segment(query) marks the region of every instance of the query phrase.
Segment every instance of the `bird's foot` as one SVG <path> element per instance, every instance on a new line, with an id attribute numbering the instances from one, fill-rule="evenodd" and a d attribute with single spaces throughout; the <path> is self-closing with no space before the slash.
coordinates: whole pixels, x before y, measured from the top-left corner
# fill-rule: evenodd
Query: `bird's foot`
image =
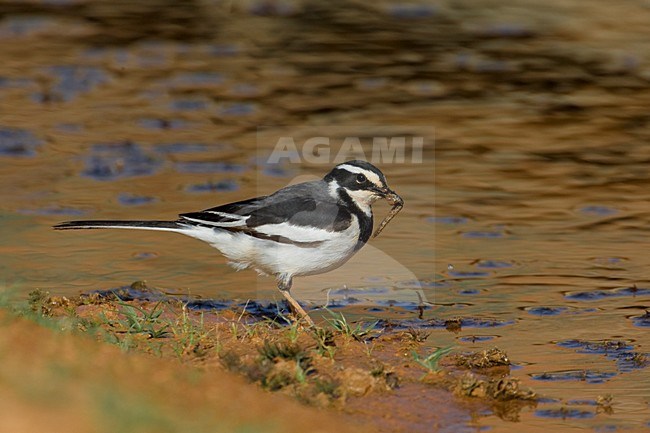
<path id="1" fill-rule="evenodd" d="M 280 290 L 288 302 L 291 309 L 295 316 L 297 316 L 298 320 L 303 320 L 309 327 L 313 327 L 316 325 L 307 313 L 297 301 L 293 298 L 288 290 Z"/>

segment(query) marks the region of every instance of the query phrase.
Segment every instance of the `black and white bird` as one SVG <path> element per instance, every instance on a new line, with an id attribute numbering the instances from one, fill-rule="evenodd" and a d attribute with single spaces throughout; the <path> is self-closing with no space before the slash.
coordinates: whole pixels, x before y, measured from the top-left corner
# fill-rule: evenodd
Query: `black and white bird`
<path id="1" fill-rule="evenodd" d="M 386 198 L 398 212 L 403 204 L 402 199 L 388 187 L 384 174 L 372 164 L 358 159 L 337 165 L 323 179 L 287 186 L 270 195 L 227 204 L 201 211 L 181 214 L 176 221 L 93 220 L 64 222 L 54 226 L 55 229 L 106 229 L 110 228 L 155 230 L 177 232 L 206 242 L 221 252 L 237 270 L 251 268 L 261 273 L 276 276 L 280 290 L 294 311 L 312 325 L 310 318 L 290 293 L 293 277 L 323 273 L 339 267 L 354 255 L 372 237 L 373 217 L 371 206 L 377 199 Z M 376 235 L 385 225 L 393 214 L 379 226 Z"/>

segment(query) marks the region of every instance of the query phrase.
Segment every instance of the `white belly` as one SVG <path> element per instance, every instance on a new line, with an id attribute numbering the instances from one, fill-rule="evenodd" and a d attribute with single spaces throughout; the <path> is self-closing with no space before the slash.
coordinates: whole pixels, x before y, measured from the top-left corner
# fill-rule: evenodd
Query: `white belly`
<path id="1" fill-rule="evenodd" d="M 231 264 L 238 269 L 252 268 L 263 273 L 275 275 L 286 274 L 290 276 L 310 275 L 322 273 L 338 268 L 354 255 L 359 236 L 359 226 L 354 216 L 351 226 L 347 230 L 337 233 L 330 233 L 318 246 L 300 246 L 288 243 L 279 243 L 274 241 L 257 238 L 241 233 L 202 227 L 197 227 L 183 233 L 198 239 L 208 242 L 230 260 Z"/>

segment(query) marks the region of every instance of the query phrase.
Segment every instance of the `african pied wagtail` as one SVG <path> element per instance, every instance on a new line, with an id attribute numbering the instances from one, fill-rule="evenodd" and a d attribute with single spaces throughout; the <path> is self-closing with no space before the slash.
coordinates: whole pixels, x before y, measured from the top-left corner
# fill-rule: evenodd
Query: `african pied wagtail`
<path id="1" fill-rule="evenodd" d="M 115 228 L 156 230 L 177 232 L 206 242 L 220 251 L 236 269 L 252 268 L 260 273 L 274 275 L 278 281 L 278 287 L 295 312 L 312 325 L 311 319 L 290 294 L 293 277 L 323 273 L 339 267 L 354 255 L 371 237 L 373 225 L 372 205 L 378 198 L 386 198 L 393 206 L 393 210 L 377 229 L 375 236 L 402 207 L 404 201 L 389 188 L 382 172 L 372 164 L 358 159 L 335 166 L 323 179 L 287 186 L 270 195 L 223 205 L 198 212 L 181 214 L 176 221 L 132 221 L 106 220 L 72 221 L 55 225 L 54 229 L 86 229 Z"/>

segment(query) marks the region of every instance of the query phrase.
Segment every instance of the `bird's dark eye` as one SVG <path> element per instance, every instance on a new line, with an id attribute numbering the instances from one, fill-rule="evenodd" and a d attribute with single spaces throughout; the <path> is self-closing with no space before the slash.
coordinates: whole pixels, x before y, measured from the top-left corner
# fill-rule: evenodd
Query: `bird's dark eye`
<path id="1" fill-rule="evenodd" d="M 356 178 L 357 183 L 361 184 L 367 181 L 367 180 L 366 176 L 362 174 L 358 174 Z"/>

